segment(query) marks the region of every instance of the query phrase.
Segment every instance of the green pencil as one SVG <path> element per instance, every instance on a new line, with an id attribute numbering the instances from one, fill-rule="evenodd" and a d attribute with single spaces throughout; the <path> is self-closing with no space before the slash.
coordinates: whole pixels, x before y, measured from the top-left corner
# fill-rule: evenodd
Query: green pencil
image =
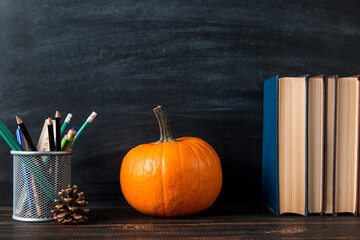
<path id="1" fill-rule="evenodd" d="M 91 114 L 85 122 L 78 131 L 76 137 L 74 139 L 72 146 L 74 145 L 81 135 L 85 130 L 87 127 L 94 119 L 97 115 L 97 113 L 96 112 L 92 112 Z"/>
<path id="2" fill-rule="evenodd" d="M 61 128 L 61 135 L 63 135 L 66 129 L 68 124 L 70 121 L 72 117 L 72 115 L 70 112 L 65 119 L 65 120 Z"/>
<path id="3" fill-rule="evenodd" d="M 0 134 L 6 142 L 10 147 L 12 150 L 16 150 L 16 147 L 15 146 L 8 137 L 5 133 L 2 127 L 0 127 Z"/>
<path id="4" fill-rule="evenodd" d="M 23 151 L 23 149 L 20 144 L 19 144 L 15 138 L 11 133 L 2 120 L 0 118 L 0 123 L 1 135 L 8 144 L 13 150 L 22 151 Z"/>

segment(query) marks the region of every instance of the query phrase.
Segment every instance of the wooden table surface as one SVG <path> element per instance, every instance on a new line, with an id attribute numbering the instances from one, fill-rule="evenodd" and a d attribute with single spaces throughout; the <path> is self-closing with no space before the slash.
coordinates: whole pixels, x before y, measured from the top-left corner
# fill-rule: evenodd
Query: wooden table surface
<path id="1" fill-rule="evenodd" d="M 341 215 L 336 217 L 328 216 L 317 216 L 303 217 L 294 215 L 277 217 L 261 206 L 221 206 L 217 205 L 200 214 L 186 217 L 170 218 L 148 217 L 137 212 L 129 206 L 119 207 L 94 207 L 89 214 L 89 220 L 81 225 L 63 225 L 57 222 L 31 223 L 14 221 L 11 217 L 12 211 L 11 207 L 0 207 L 0 239 L 99 239 L 152 238 L 158 239 L 167 238 L 190 239 L 229 238 L 252 238 L 277 239 L 284 238 L 307 239 L 327 239 L 360 238 L 360 217 L 355 217 L 351 215 Z"/>

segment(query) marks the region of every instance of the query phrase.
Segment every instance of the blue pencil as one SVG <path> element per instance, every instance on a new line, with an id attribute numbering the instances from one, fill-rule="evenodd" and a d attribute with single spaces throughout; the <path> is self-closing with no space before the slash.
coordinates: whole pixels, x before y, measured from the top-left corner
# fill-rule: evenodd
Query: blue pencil
<path id="1" fill-rule="evenodd" d="M 28 171 L 23 163 L 21 163 L 22 167 L 22 170 L 24 178 L 25 187 L 28 201 L 27 201 L 31 216 L 35 217 L 35 211 L 33 198 L 32 189 L 30 182 L 30 176 Z M 20 145 L 24 148 L 23 136 L 19 127 L 16 131 L 17 140 Z"/>

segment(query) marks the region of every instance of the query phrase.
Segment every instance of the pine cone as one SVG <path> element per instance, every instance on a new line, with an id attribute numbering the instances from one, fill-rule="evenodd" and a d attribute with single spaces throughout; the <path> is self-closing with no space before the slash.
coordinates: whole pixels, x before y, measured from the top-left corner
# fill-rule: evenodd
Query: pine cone
<path id="1" fill-rule="evenodd" d="M 50 211 L 54 214 L 54 219 L 65 224 L 70 224 L 81 223 L 89 218 L 85 215 L 91 210 L 87 208 L 81 209 L 89 204 L 84 199 L 84 192 L 78 193 L 77 185 L 74 185 L 71 189 L 71 185 L 69 184 L 67 189 L 64 189 L 59 192 L 60 199 L 55 199 L 56 204 L 54 209 Z"/>

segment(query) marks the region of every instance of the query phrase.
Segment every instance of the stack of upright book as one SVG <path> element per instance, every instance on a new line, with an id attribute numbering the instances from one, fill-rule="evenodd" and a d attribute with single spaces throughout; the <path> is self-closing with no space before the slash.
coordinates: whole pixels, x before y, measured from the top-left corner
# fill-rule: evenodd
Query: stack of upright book
<path id="1" fill-rule="evenodd" d="M 335 216 L 339 213 L 348 213 L 359 214 L 359 99 L 359 75 L 350 77 L 339 78 L 335 76 L 328 76 L 320 75 L 313 77 L 304 76 L 298 77 L 273 77 L 265 81 L 264 85 L 263 138 L 263 165 L 262 169 L 263 201 L 266 206 L 277 215 L 285 213 L 293 213 L 307 216 L 309 214 L 331 214 Z"/>

